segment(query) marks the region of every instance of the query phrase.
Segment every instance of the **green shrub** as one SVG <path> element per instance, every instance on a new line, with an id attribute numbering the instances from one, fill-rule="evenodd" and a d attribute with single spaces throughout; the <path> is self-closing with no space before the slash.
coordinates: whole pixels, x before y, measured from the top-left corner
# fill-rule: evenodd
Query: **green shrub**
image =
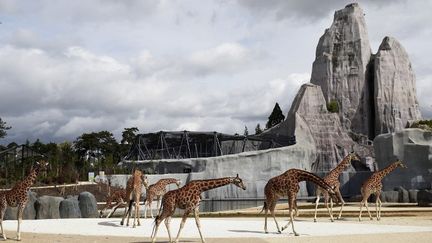
<path id="1" fill-rule="evenodd" d="M 432 120 L 420 120 L 415 122 L 409 127 L 414 128 L 418 128 L 429 131 L 432 131 Z"/>
<path id="2" fill-rule="evenodd" d="M 332 113 L 336 113 L 339 112 L 339 106 L 337 100 L 331 100 L 327 105 L 327 110 Z"/>

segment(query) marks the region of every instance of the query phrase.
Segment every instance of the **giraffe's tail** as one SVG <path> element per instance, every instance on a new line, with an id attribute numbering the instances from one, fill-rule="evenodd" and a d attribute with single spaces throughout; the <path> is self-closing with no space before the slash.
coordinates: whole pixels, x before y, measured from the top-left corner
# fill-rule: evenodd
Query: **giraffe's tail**
<path id="1" fill-rule="evenodd" d="M 160 219 L 163 206 L 163 200 L 162 198 L 161 208 L 160 206 L 158 214 L 155 217 L 154 221 L 153 222 L 153 230 L 152 228 L 151 238 L 155 237 L 154 236 L 157 224 L 157 223 L 159 220 Z"/>
<path id="2" fill-rule="evenodd" d="M 128 210 L 127 214 L 129 215 L 130 218 L 132 207 L 132 205 L 134 201 L 133 199 L 131 200 L 129 200 Z"/>
<path id="3" fill-rule="evenodd" d="M 339 202 L 339 198 L 336 195 L 332 187 L 321 178 L 314 174 L 303 170 L 297 170 L 300 178 L 300 181 L 309 181 L 317 185 L 327 191 L 334 201 L 335 202 Z"/>

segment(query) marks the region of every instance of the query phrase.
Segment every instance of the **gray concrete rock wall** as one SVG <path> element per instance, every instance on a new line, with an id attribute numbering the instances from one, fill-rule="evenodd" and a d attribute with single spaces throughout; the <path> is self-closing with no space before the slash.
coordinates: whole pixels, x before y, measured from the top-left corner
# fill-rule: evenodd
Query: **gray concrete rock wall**
<path id="1" fill-rule="evenodd" d="M 368 135 L 374 131 L 369 131 L 370 127 L 368 125 L 371 119 L 371 106 L 369 98 L 370 87 L 367 81 L 368 65 L 372 55 L 363 11 L 357 3 L 348 5 L 343 9 L 335 12 L 333 22 L 330 28 L 325 30 L 325 32 L 320 39 L 316 49 L 316 58 L 313 64 L 311 79 L 311 83 L 321 86 L 326 101 L 338 100 L 339 106 L 339 113 L 340 121 L 345 130 L 352 130 L 357 133 Z"/>
<path id="2" fill-rule="evenodd" d="M 233 198 L 263 198 L 264 187 L 269 179 L 282 173 L 291 168 L 297 168 L 311 171 L 311 165 L 316 158 L 316 152 L 314 144 L 309 135 L 300 133 L 297 136 L 301 138 L 296 145 L 266 150 L 256 151 L 224 156 L 207 158 L 197 158 L 177 160 L 164 160 L 152 162 L 139 162 L 134 164 L 126 165 L 131 167 L 137 166 L 143 170 L 162 171 L 166 173 L 173 172 L 183 171 L 184 168 L 190 168 L 192 173 L 177 173 L 162 175 L 148 175 L 150 183 L 154 183 L 161 178 L 174 177 L 182 180 L 183 184 L 193 180 L 226 177 L 239 175 L 243 180 L 248 190 L 244 191 L 232 185 L 226 186 L 211 190 L 203 194 L 204 198 L 214 199 Z M 128 176 L 112 176 L 111 181 L 112 185 L 125 187 Z M 300 195 L 306 196 L 307 194 L 305 183 L 301 183 Z M 106 180 L 106 177 L 98 177 L 97 179 Z"/>
<path id="3" fill-rule="evenodd" d="M 74 197 L 70 197 L 66 199 L 62 200 L 59 206 L 60 217 L 63 218 L 81 218 L 81 210 L 80 210 L 78 198 Z"/>
<path id="4" fill-rule="evenodd" d="M 337 113 L 330 113 L 327 109 L 325 100 L 320 86 L 309 83 L 302 85 L 295 98 L 286 119 L 280 125 L 265 132 L 277 135 L 298 136 L 297 134 L 310 134 L 310 139 L 312 139 L 317 151 L 317 159 L 313 161 L 312 172 L 330 172 L 353 148 L 363 159 L 363 170 L 370 170 L 366 164 L 367 160 L 372 155 L 372 147 L 365 145 L 360 145 L 353 140 L 342 126 Z M 346 170 L 351 171 L 360 170 L 360 167 L 357 168 L 351 167 Z M 296 138 L 298 140 L 303 138 Z"/>
<path id="5" fill-rule="evenodd" d="M 59 209 L 60 203 L 64 199 L 62 197 L 44 196 L 40 196 L 37 200 L 35 204 L 36 212 L 36 219 L 56 219 L 60 218 L 60 213 Z"/>
<path id="6" fill-rule="evenodd" d="M 376 137 L 374 141 L 374 150 L 375 148 L 376 161 L 380 169 L 382 169 L 397 159 L 401 159 L 408 168 L 404 169 L 398 168 L 383 179 L 384 189 L 389 190 L 402 185 L 406 189 L 430 189 L 432 181 L 432 132 L 430 132 L 415 128 L 410 128 L 394 133 L 383 134 Z"/>
<path id="7" fill-rule="evenodd" d="M 416 95 L 415 75 L 410 61 L 408 55 L 403 47 L 395 38 L 389 37 L 385 37 L 382 42 L 377 53 L 374 58 L 374 80 L 375 92 L 374 96 L 375 104 L 375 133 L 378 134 L 400 131 L 406 127 L 408 123 L 421 119 L 421 115 Z"/>
<path id="8" fill-rule="evenodd" d="M 97 203 L 96 199 L 92 193 L 88 192 L 81 192 L 78 197 L 80 212 L 81 210 L 81 217 L 84 218 L 97 218 L 99 215 L 97 208 Z"/>

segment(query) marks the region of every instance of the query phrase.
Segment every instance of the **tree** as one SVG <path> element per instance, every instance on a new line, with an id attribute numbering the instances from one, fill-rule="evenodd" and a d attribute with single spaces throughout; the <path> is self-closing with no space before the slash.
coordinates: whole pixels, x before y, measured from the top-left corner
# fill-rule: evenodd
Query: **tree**
<path id="1" fill-rule="evenodd" d="M 11 128 L 11 127 L 6 125 L 6 121 L 5 123 L 0 117 L 0 138 L 2 138 L 6 136 L 7 134 L 7 132 L 5 132 Z"/>
<path id="2" fill-rule="evenodd" d="M 140 130 L 136 127 L 133 127 L 129 128 L 124 128 L 124 131 L 122 133 L 122 137 L 121 144 L 132 144 L 134 142 L 136 135 L 136 133 Z"/>
<path id="3" fill-rule="evenodd" d="M 248 129 L 246 125 L 244 131 L 244 136 L 248 136 L 249 132 L 248 133 Z"/>
<path id="4" fill-rule="evenodd" d="M 274 108 L 272 112 L 268 118 L 268 122 L 266 124 L 266 129 L 273 127 L 281 122 L 285 119 L 285 116 L 284 116 L 282 111 L 278 103 L 276 103 Z"/>
<path id="5" fill-rule="evenodd" d="M 255 135 L 261 134 L 263 132 L 261 128 L 259 123 L 258 123 L 255 129 Z"/>
<path id="6" fill-rule="evenodd" d="M 91 167 L 100 169 L 107 169 L 106 164 L 106 160 L 108 157 L 113 158 L 113 161 L 120 161 L 119 146 L 112 133 L 107 131 L 99 131 L 101 132 L 84 133 L 74 141 L 74 149 L 80 158 L 80 162 L 79 166 L 81 170 L 81 176 L 85 177 L 88 169 L 92 168 Z"/>

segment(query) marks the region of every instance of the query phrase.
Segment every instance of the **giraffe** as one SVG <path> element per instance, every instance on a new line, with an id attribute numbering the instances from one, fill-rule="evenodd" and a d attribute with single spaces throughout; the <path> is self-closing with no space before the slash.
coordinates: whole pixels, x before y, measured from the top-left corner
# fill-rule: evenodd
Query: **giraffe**
<path id="1" fill-rule="evenodd" d="M 340 187 L 339 176 L 346 168 L 350 166 L 351 161 L 358 161 L 360 160 L 359 156 L 355 153 L 351 152 L 332 170 L 323 179 L 327 184 L 331 186 L 333 190 L 336 194 L 338 198 L 341 203 L 341 207 L 337 219 L 341 219 L 343 207 L 345 204 L 343 198 L 340 191 Z M 324 203 L 330 216 L 330 220 L 333 222 L 334 221 L 333 214 L 333 201 L 330 197 L 330 209 L 328 206 L 329 195 L 327 191 L 322 188 L 318 186 L 316 190 L 316 196 L 317 196 L 315 204 L 314 222 L 317 222 L 317 210 L 321 193 L 324 197 Z"/>
<path id="2" fill-rule="evenodd" d="M 40 171 L 45 171 L 49 163 L 44 161 L 39 161 L 41 162 L 36 162 L 36 164 L 31 170 L 28 176 L 24 180 L 17 182 L 13 188 L 9 190 L 0 192 L 0 225 L 2 233 L 3 239 L 7 240 L 6 234 L 3 229 L 3 218 L 6 210 L 8 206 L 13 207 L 18 207 L 17 220 L 18 218 L 17 235 L 17 240 L 19 241 L 21 240 L 20 227 L 22 220 L 24 210 L 29 199 L 28 192 L 30 188 L 34 183 Z"/>
<path id="3" fill-rule="evenodd" d="M 127 206 L 126 201 L 127 201 L 126 194 L 126 189 L 119 189 L 115 191 L 110 195 L 106 197 L 106 205 L 100 212 L 100 217 L 102 217 L 105 211 L 109 209 L 111 209 L 111 210 L 106 217 L 107 218 L 108 218 L 115 212 L 117 208 L 122 207 L 122 206 L 125 207 Z M 112 202 L 116 202 L 115 203 L 113 207 Z M 127 209 L 128 208 L 125 208 L 125 212 Z"/>
<path id="4" fill-rule="evenodd" d="M 139 227 L 140 225 L 139 205 L 142 191 L 142 185 L 144 184 L 146 188 L 148 183 L 147 178 L 143 172 L 138 169 L 135 169 L 133 173 L 131 178 L 127 181 L 126 192 L 126 198 L 128 205 L 127 210 L 125 210 L 125 212 L 123 216 L 120 224 L 123 226 L 126 215 L 128 216 L 127 219 L 127 224 L 125 225 L 129 226 L 129 220 L 131 213 L 132 205 L 134 201 L 135 206 L 134 219 L 133 227 L 136 228 L 136 222 Z"/>
<path id="5" fill-rule="evenodd" d="M 176 208 L 185 209 L 180 226 L 175 242 L 179 241 L 180 234 L 183 228 L 188 215 L 192 212 L 194 213 L 196 223 L 202 242 L 205 242 L 200 228 L 199 211 L 199 206 L 201 199 L 201 193 L 212 189 L 224 186 L 229 184 L 233 184 L 238 187 L 247 190 L 242 180 L 238 175 L 235 177 L 229 177 L 204 180 L 195 180 L 191 181 L 184 186 L 178 189 L 167 192 L 162 199 L 162 205 L 155 219 L 155 223 L 151 237 L 153 242 L 155 242 L 159 226 L 164 219 L 168 234 L 170 243 L 171 242 L 170 223 L 171 218 Z"/>
<path id="6" fill-rule="evenodd" d="M 166 187 L 167 185 L 175 183 L 178 189 L 182 181 L 174 178 L 164 178 L 166 179 L 161 179 L 157 182 L 154 184 L 149 186 L 146 191 L 145 207 L 144 212 L 144 218 L 147 218 L 147 209 L 150 209 L 150 213 L 152 218 L 153 218 L 153 213 L 151 207 L 152 202 L 155 197 L 156 197 L 157 201 L 157 209 L 159 209 L 160 198 L 166 193 Z"/>
<path id="7" fill-rule="evenodd" d="M 289 169 L 281 175 L 271 178 L 266 185 L 264 189 L 265 196 L 266 198 L 264 203 L 263 210 L 265 210 L 265 220 L 264 229 L 265 233 L 268 233 L 267 226 L 267 214 L 269 209 L 275 222 L 278 232 L 280 233 L 287 228 L 288 228 L 289 224 L 292 224 L 292 230 L 297 237 L 299 234 L 295 231 L 293 221 L 294 214 L 293 210 L 295 207 L 297 194 L 300 188 L 299 186 L 299 182 L 304 181 L 310 181 L 318 185 L 326 190 L 333 197 L 337 200 L 335 193 L 331 187 L 324 180 L 317 176 L 309 172 L 303 170 L 297 169 Z M 284 196 L 288 196 L 288 200 L 290 219 L 288 223 L 280 229 L 277 221 L 275 217 L 275 212 L 274 212 L 276 204 L 279 198 Z"/>
<path id="8" fill-rule="evenodd" d="M 407 168 L 407 166 L 403 164 L 403 162 L 399 160 L 396 161 L 385 168 L 379 171 L 373 173 L 363 184 L 361 188 L 362 200 L 360 206 L 359 221 L 361 221 L 362 209 L 363 204 L 364 204 L 368 212 L 370 220 L 374 220 L 373 219 L 369 210 L 367 200 L 371 194 L 375 194 L 376 198 L 376 216 L 379 221 L 381 217 L 381 201 L 380 196 L 382 188 L 382 179 L 388 174 L 398 167 Z"/>

